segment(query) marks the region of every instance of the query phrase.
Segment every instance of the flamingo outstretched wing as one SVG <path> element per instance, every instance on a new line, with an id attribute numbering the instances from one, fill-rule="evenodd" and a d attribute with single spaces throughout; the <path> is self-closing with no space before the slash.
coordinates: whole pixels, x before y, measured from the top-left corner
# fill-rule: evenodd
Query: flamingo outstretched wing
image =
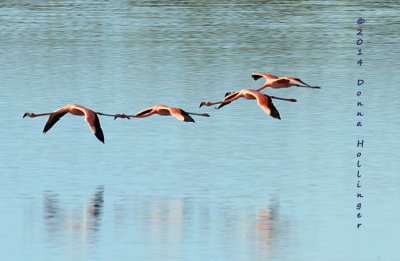
<path id="1" fill-rule="evenodd" d="M 55 113 L 50 114 L 50 115 L 47 121 L 43 130 L 43 133 L 45 133 L 53 127 L 55 123 L 57 123 L 61 117 L 63 117 L 67 112 L 66 110 L 65 112 L 61 112 Z"/>

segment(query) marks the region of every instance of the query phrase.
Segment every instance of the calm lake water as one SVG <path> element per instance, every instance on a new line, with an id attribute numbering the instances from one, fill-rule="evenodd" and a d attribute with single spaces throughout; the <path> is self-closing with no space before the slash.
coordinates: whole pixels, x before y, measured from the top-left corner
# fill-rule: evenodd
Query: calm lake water
<path id="1" fill-rule="evenodd" d="M 399 162 L 399 75 L 400 43 L 399 2 L 347 1 L 118 1 L 24 1 L 6 0 L 0 3 L 0 260 L 397 260 L 398 256 L 400 180 L 398 176 Z M 46 134 L 41 133 L 47 118 L 21 118 L 25 112 L 50 112 L 70 103 L 76 103 L 104 113 L 134 113 L 157 104 L 178 107 L 190 112 L 210 113 L 210 118 L 196 117 L 194 124 L 156 115 L 148 118 L 131 120 L 100 117 L 106 144 L 100 143 L 89 130 L 82 117 L 66 115 Z M 271 95 L 298 99 L 297 103 L 274 100 L 282 118 L 281 122 L 267 115 L 252 101 L 241 99 L 217 111 L 212 107 L 198 108 L 201 101 L 223 99 L 225 92 L 260 86 L 264 80 L 254 81 L 250 76 L 254 71 L 297 77 L 322 89 L 293 88 L 263 91 Z M 363 66 L 356 64 L 358 48 L 362 48 Z M 360 26 L 356 22 L 361 16 L 367 21 Z M 357 148 L 358 139 L 364 140 L 364 147 Z M 357 87 L 357 79 L 364 79 L 364 85 Z M 363 36 L 357 36 L 357 28 L 363 28 Z M 360 47 L 355 43 L 360 37 L 364 40 Z M 363 127 L 355 126 L 361 118 Z M 365 105 L 361 108 L 356 106 L 359 101 Z M 356 116 L 360 109 L 364 116 Z"/>

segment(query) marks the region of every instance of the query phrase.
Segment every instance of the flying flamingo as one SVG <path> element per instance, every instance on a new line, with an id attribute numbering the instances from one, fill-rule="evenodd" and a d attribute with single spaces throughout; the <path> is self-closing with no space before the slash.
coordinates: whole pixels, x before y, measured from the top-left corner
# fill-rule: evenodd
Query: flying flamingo
<path id="1" fill-rule="evenodd" d="M 255 90 L 245 89 L 241 90 L 227 95 L 223 101 L 215 102 L 201 102 L 200 107 L 204 105 L 207 106 L 211 106 L 216 104 L 220 104 L 217 110 L 229 103 L 237 99 L 242 97 L 246 99 L 256 99 L 258 104 L 263 110 L 265 112 L 275 118 L 281 119 L 278 111 L 272 103 L 272 99 L 276 99 L 288 101 L 292 102 L 296 102 L 296 99 L 288 99 L 271 96 L 267 95 Z"/>
<path id="2" fill-rule="evenodd" d="M 297 78 L 289 77 L 283 77 L 279 78 L 276 76 L 263 73 L 252 73 L 252 76 L 254 80 L 256 80 L 260 78 L 265 78 L 265 83 L 259 88 L 255 90 L 259 91 L 267 87 L 276 88 L 287 88 L 292 86 L 299 87 L 315 88 L 320 89 L 320 87 L 318 86 L 311 86 L 307 84 L 301 80 Z M 305 85 L 300 85 L 296 83 L 300 83 Z"/>
<path id="3" fill-rule="evenodd" d="M 49 117 L 45 125 L 43 132 L 44 133 L 51 129 L 54 124 L 62 117 L 66 114 L 70 113 L 74 115 L 85 116 L 85 120 L 88 124 L 91 130 L 98 139 L 104 144 L 104 137 L 97 114 L 107 116 L 116 116 L 114 115 L 101 113 L 99 112 L 95 112 L 82 106 L 74 104 L 69 104 L 53 112 L 47 113 L 36 114 L 31 112 L 28 112 L 23 115 L 23 118 L 27 116 L 33 118 L 35 117 L 49 115 Z"/>
<path id="4" fill-rule="evenodd" d="M 139 112 L 135 115 L 131 115 L 119 114 L 115 115 L 114 119 L 119 118 L 141 118 L 148 117 L 154 114 L 158 114 L 162 116 L 166 116 L 171 115 L 175 117 L 179 120 L 187 122 L 195 122 L 193 118 L 189 115 L 195 115 L 200 116 L 209 117 L 209 115 L 205 113 L 201 114 L 197 113 L 187 112 L 179 108 L 170 107 L 162 105 L 157 105 L 144 110 L 143 110 Z"/>

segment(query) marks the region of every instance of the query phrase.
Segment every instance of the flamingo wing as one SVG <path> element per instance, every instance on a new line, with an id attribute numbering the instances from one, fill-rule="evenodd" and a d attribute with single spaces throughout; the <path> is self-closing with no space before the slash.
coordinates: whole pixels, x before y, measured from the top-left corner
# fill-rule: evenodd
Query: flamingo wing
<path id="1" fill-rule="evenodd" d="M 229 92 L 228 91 L 225 95 L 224 101 L 216 108 L 219 109 L 228 104 L 232 101 L 236 99 L 238 98 L 236 98 L 239 93 L 240 92 L 233 92 L 235 93 Z M 228 101 L 229 99 L 230 101 Z"/>
<path id="2" fill-rule="evenodd" d="M 94 126 L 95 129 L 94 134 L 103 144 L 104 142 L 104 135 L 100 125 L 100 122 L 98 117 L 96 113 L 95 115 Z"/>
<path id="3" fill-rule="evenodd" d="M 146 109 L 139 112 L 134 116 L 142 116 L 146 114 L 151 112 L 153 109 L 153 107 Z"/>
<path id="4" fill-rule="evenodd" d="M 269 80 L 278 79 L 278 77 L 273 75 L 262 73 L 252 73 L 252 76 L 254 80 L 258 80 L 258 79 L 263 77 L 264 78 L 267 80 L 265 81 Z"/>
<path id="5" fill-rule="evenodd" d="M 271 117 L 281 120 L 280 115 L 278 111 L 274 105 L 271 98 L 270 97 L 266 95 L 268 99 L 268 106 L 270 110 L 270 116 L 273 116 Z"/>
<path id="6" fill-rule="evenodd" d="M 230 102 L 225 102 L 219 106 L 218 109 L 226 105 L 232 103 Z M 226 97 L 234 92 L 226 92 L 225 97 Z"/>
<path id="7" fill-rule="evenodd" d="M 305 84 L 303 85 L 309 86 L 311 85 L 309 85 L 298 78 L 288 77 L 283 77 L 283 79 L 284 79 L 295 82 Z"/>
<path id="8" fill-rule="evenodd" d="M 175 113 L 173 113 L 174 116 L 180 120 L 182 120 L 186 122 L 195 122 L 193 118 L 185 111 L 181 109 L 179 109 L 180 114 L 179 115 Z"/>
<path id="9" fill-rule="evenodd" d="M 62 112 L 57 112 L 50 114 L 50 115 L 48 119 L 43 130 L 43 133 L 45 133 L 52 128 L 52 127 L 55 123 L 59 121 L 60 118 L 64 116 L 67 112 L 68 111 L 60 111 Z"/>
<path id="10" fill-rule="evenodd" d="M 267 96 L 269 95 L 261 94 L 257 94 L 256 98 L 257 100 L 258 105 L 262 108 L 264 112 L 268 114 L 272 117 L 278 119 L 280 119 L 280 116 L 278 111 L 274 105 L 273 105 L 271 97 Z"/>
<path id="11" fill-rule="evenodd" d="M 290 79 L 286 78 L 280 78 L 278 79 L 273 81 L 272 86 L 275 86 L 281 84 L 284 86 L 282 87 L 289 87 Z"/>

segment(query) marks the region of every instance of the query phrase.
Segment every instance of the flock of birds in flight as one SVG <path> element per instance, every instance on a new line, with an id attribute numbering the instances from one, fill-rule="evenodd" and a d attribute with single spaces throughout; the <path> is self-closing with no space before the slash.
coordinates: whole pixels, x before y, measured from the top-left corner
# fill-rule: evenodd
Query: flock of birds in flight
<path id="1" fill-rule="evenodd" d="M 45 125 L 43 132 L 44 133 L 51 129 L 54 124 L 63 116 L 68 113 L 70 113 L 74 115 L 85 116 L 85 119 L 94 135 L 104 144 L 104 135 L 100 125 L 98 115 L 111 116 L 115 119 L 120 118 L 141 118 L 148 117 L 154 114 L 158 114 L 164 116 L 171 115 L 182 121 L 189 122 L 194 122 L 193 118 L 190 115 L 209 117 L 209 114 L 205 113 L 197 113 L 187 112 L 179 108 L 170 107 L 162 105 L 157 105 L 141 111 L 134 115 L 118 114 L 107 114 L 99 112 L 95 112 L 85 107 L 74 104 L 69 104 L 53 112 L 37 114 L 30 112 L 24 113 L 23 118 L 27 116 L 33 118 L 35 117 L 49 115 L 49 117 Z M 319 86 L 311 86 L 297 78 L 289 77 L 283 77 L 279 78 L 276 76 L 263 73 L 253 73 L 252 76 L 254 80 L 258 80 L 260 78 L 264 78 L 265 82 L 262 86 L 255 90 L 247 89 L 243 89 L 239 91 L 226 93 L 224 100 L 216 102 L 201 102 L 200 107 L 205 106 L 210 106 L 219 104 L 218 109 L 240 98 L 251 99 L 256 99 L 258 104 L 263 110 L 265 112 L 274 118 L 280 119 L 280 114 L 272 102 L 272 99 L 285 100 L 285 101 L 296 102 L 296 99 L 288 99 L 267 95 L 260 92 L 262 90 L 267 87 L 274 88 L 285 88 L 293 86 L 295 87 L 320 88 Z"/>

